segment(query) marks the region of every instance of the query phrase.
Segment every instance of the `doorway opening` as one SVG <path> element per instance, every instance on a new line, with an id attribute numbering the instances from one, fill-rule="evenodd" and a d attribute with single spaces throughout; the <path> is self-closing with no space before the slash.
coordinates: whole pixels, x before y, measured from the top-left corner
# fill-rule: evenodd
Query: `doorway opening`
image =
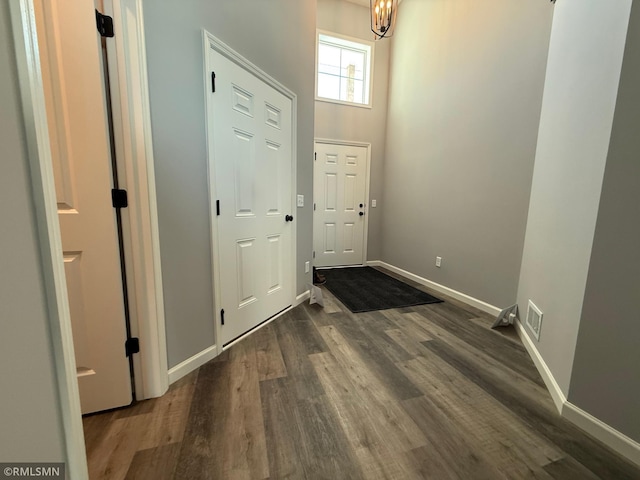
<path id="1" fill-rule="evenodd" d="M 136 387 L 141 399 L 161 396 L 167 391 L 169 382 L 167 362 L 154 174 L 144 39 L 142 35 L 142 0 L 104 0 L 105 8 L 113 18 L 115 31 L 120 33 L 110 47 L 118 55 L 110 55 L 110 76 L 117 91 L 114 95 L 114 118 L 116 123 L 118 159 L 124 166 L 120 173 L 128 191 L 129 208 L 123 213 L 127 262 L 132 268 L 129 276 L 132 328 L 140 339 L 141 351 L 134 362 Z M 87 478 L 87 468 L 83 434 L 71 314 L 68 290 L 78 286 L 67 280 L 70 267 L 81 273 L 80 260 L 84 260 L 81 249 L 71 248 L 71 254 L 64 258 L 60 229 L 59 210 L 65 210 L 65 220 L 77 218 L 73 205 L 77 203 L 73 188 L 55 178 L 52 157 L 59 145 L 52 144 L 49 132 L 43 70 L 40 64 L 40 49 L 50 42 L 39 37 L 35 12 L 37 0 L 18 0 L 9 3 L 17 64 L 33 191 L 32 196 L 37 214 L 37 224 L 44 282 L 47 293 L 47 314 L 53 350 L 53 365 L 58 388 L 67 464 L 69 475 L 74 478 Z M 91 20 L 88 24 L 95 32 L 95 14 L 91 5 L 89 14 L 81 15 L 80 21 Z M 74 90 L 75 108 L 94 107 L 93 99 L 84 105 L 76 100 L 85 98 Z M 60 203 L 56 189 L 61 187 L 65 197 Z M 108 190 L 106 204 L 112 214 L 111 196 Z M 72 73 L 74 65 L 64 65 L 63 71 Z M 124 359 L 124 346 L 120 345 L 120 356 Z M 120 266 L 117 257 L 113 265 Z M 54 137 L 65 140 L 64 135 Z"/>

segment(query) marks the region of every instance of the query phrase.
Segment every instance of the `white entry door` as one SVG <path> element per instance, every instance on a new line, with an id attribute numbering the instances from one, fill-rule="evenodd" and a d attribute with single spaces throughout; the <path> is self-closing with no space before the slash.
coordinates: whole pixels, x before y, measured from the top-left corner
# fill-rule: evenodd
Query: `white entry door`
<path id="1" fill-rule="evenodd" d="M 209 48 L 207 63 L 208 138 L 210 143 L 210 190 L 212 194 L 213 225 L 215 238 L 214 261 L 218 263 L 219 314 L 221 342 L 224 346 L 269 318 L 290 306 L 292 302 L 292 256 L 293 218 L 291 185 L 292 181 L 292 101 L 274 88 L 228 59 L 213 48 Z"/>
<path id="2" fill-rule="evenodd" d="M 316 142 L 315 146 L 316 154 L 314 164 L 314 248 L 315 255 L 314 265 L 320 267 L 350 265 L 360 265 L 364 263 L 364 252 L 366 200 L 366 182 L 368 149 L 366 147 Z"/>
<path id="3" fill-rule="evenodd" d="M 131 380 L 128 360 L 125 354 L 126 329 L 116 219 L 111 199 L 112 177 L 104 85 L 101 63 L 101 45 L 96 26 L 93 2 L 36 0 L 35 4 L 41 61 L 60 225 L 82 411 L 88 413 L 128 405 L 132 402 Z"/>

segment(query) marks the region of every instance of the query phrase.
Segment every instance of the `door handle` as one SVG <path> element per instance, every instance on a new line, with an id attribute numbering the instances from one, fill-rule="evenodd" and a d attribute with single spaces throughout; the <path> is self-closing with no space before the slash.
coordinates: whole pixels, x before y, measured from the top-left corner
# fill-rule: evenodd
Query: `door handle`
<path id="1" fill-rule="evenodd" d="M 359 216 L 363 216 L 366 214 L 364 212 L 360 211 L 359 214 Z"/>
<path id="2" fill-rule="evenodd" d="M 289 222 L 293 221 L 294 217 L 291 215 L 286 215 L 285 217 L 285 221 L 288 222 Z"/>

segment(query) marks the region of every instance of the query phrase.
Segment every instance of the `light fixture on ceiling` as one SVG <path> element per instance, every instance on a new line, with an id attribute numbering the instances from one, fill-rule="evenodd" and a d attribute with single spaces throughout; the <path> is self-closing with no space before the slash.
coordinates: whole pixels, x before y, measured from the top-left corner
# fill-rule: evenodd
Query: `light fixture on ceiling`
<path id="1" fill-rule="evenodd" d="M 370 0 L 371 16 L 371 30 L 376 36 L 376 40 L 392 36 L 395 24 L 399 0 Z"/>

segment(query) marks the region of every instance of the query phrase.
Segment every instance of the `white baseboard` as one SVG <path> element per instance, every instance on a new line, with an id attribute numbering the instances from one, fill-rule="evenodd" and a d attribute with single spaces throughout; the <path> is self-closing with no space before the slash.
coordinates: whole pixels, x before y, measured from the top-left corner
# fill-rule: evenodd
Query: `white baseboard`
<path id="1" fill-rule="evenodd" d="M 524 346 L 535 365 L 543 380 L 559 413 L 562 413 L 563 407 L 567 401 L 565 396 L 555 379 L 551 371 L 546 364 L 521 322 L 516 319 L 514 326 L 519 337 Z"/>
<path id="2" fill-rule="evenodd" d="M 295 307 L 301 304 L 306 300 L 310 298 L 310 292 L 311 291 L 307 290 L 306 291 L 296 297 L 296 300 L 293 306 L 294 307 Z"/>
<path id="3" fill-rule="evenodd" d="M 640 466 L 640 444 L 583 410 L 569 402 L 561 390 L 552 373 L 546 364 L 521 322 L 515 320 L 514 325 L 521 340 L 537 368 L 559 412 L 562 416 L 630 461 Z"/>
<path id="4" fill-rule="evenodd" d="M 367 265 L 382 267 L 427 287 L 461 301 L 469 305 L 479 309 L 491 315 L 497 316 L 500 313 L 501 309 L 463 293 L 439 284 L 417 275 L 379 260 L 367 261 Z"/>
<path id="5" fill-rule="evenodd" d="M 217 356 L 217 349 L 216 345 L 213 345 L 187 359 L 179 364 L 168 370 L 169 383 L 172 384 L 185 376 Z"/>
<path id="6" fill-rule="evenodd" d="M 607 445 L 618 453 L 637 465 L 640 466 L 640 444 L 578 407 L 567 401 L 564 405 L 562 412 L 562 416 L 576 425 L 583 430 L 602 442 Z"/>

